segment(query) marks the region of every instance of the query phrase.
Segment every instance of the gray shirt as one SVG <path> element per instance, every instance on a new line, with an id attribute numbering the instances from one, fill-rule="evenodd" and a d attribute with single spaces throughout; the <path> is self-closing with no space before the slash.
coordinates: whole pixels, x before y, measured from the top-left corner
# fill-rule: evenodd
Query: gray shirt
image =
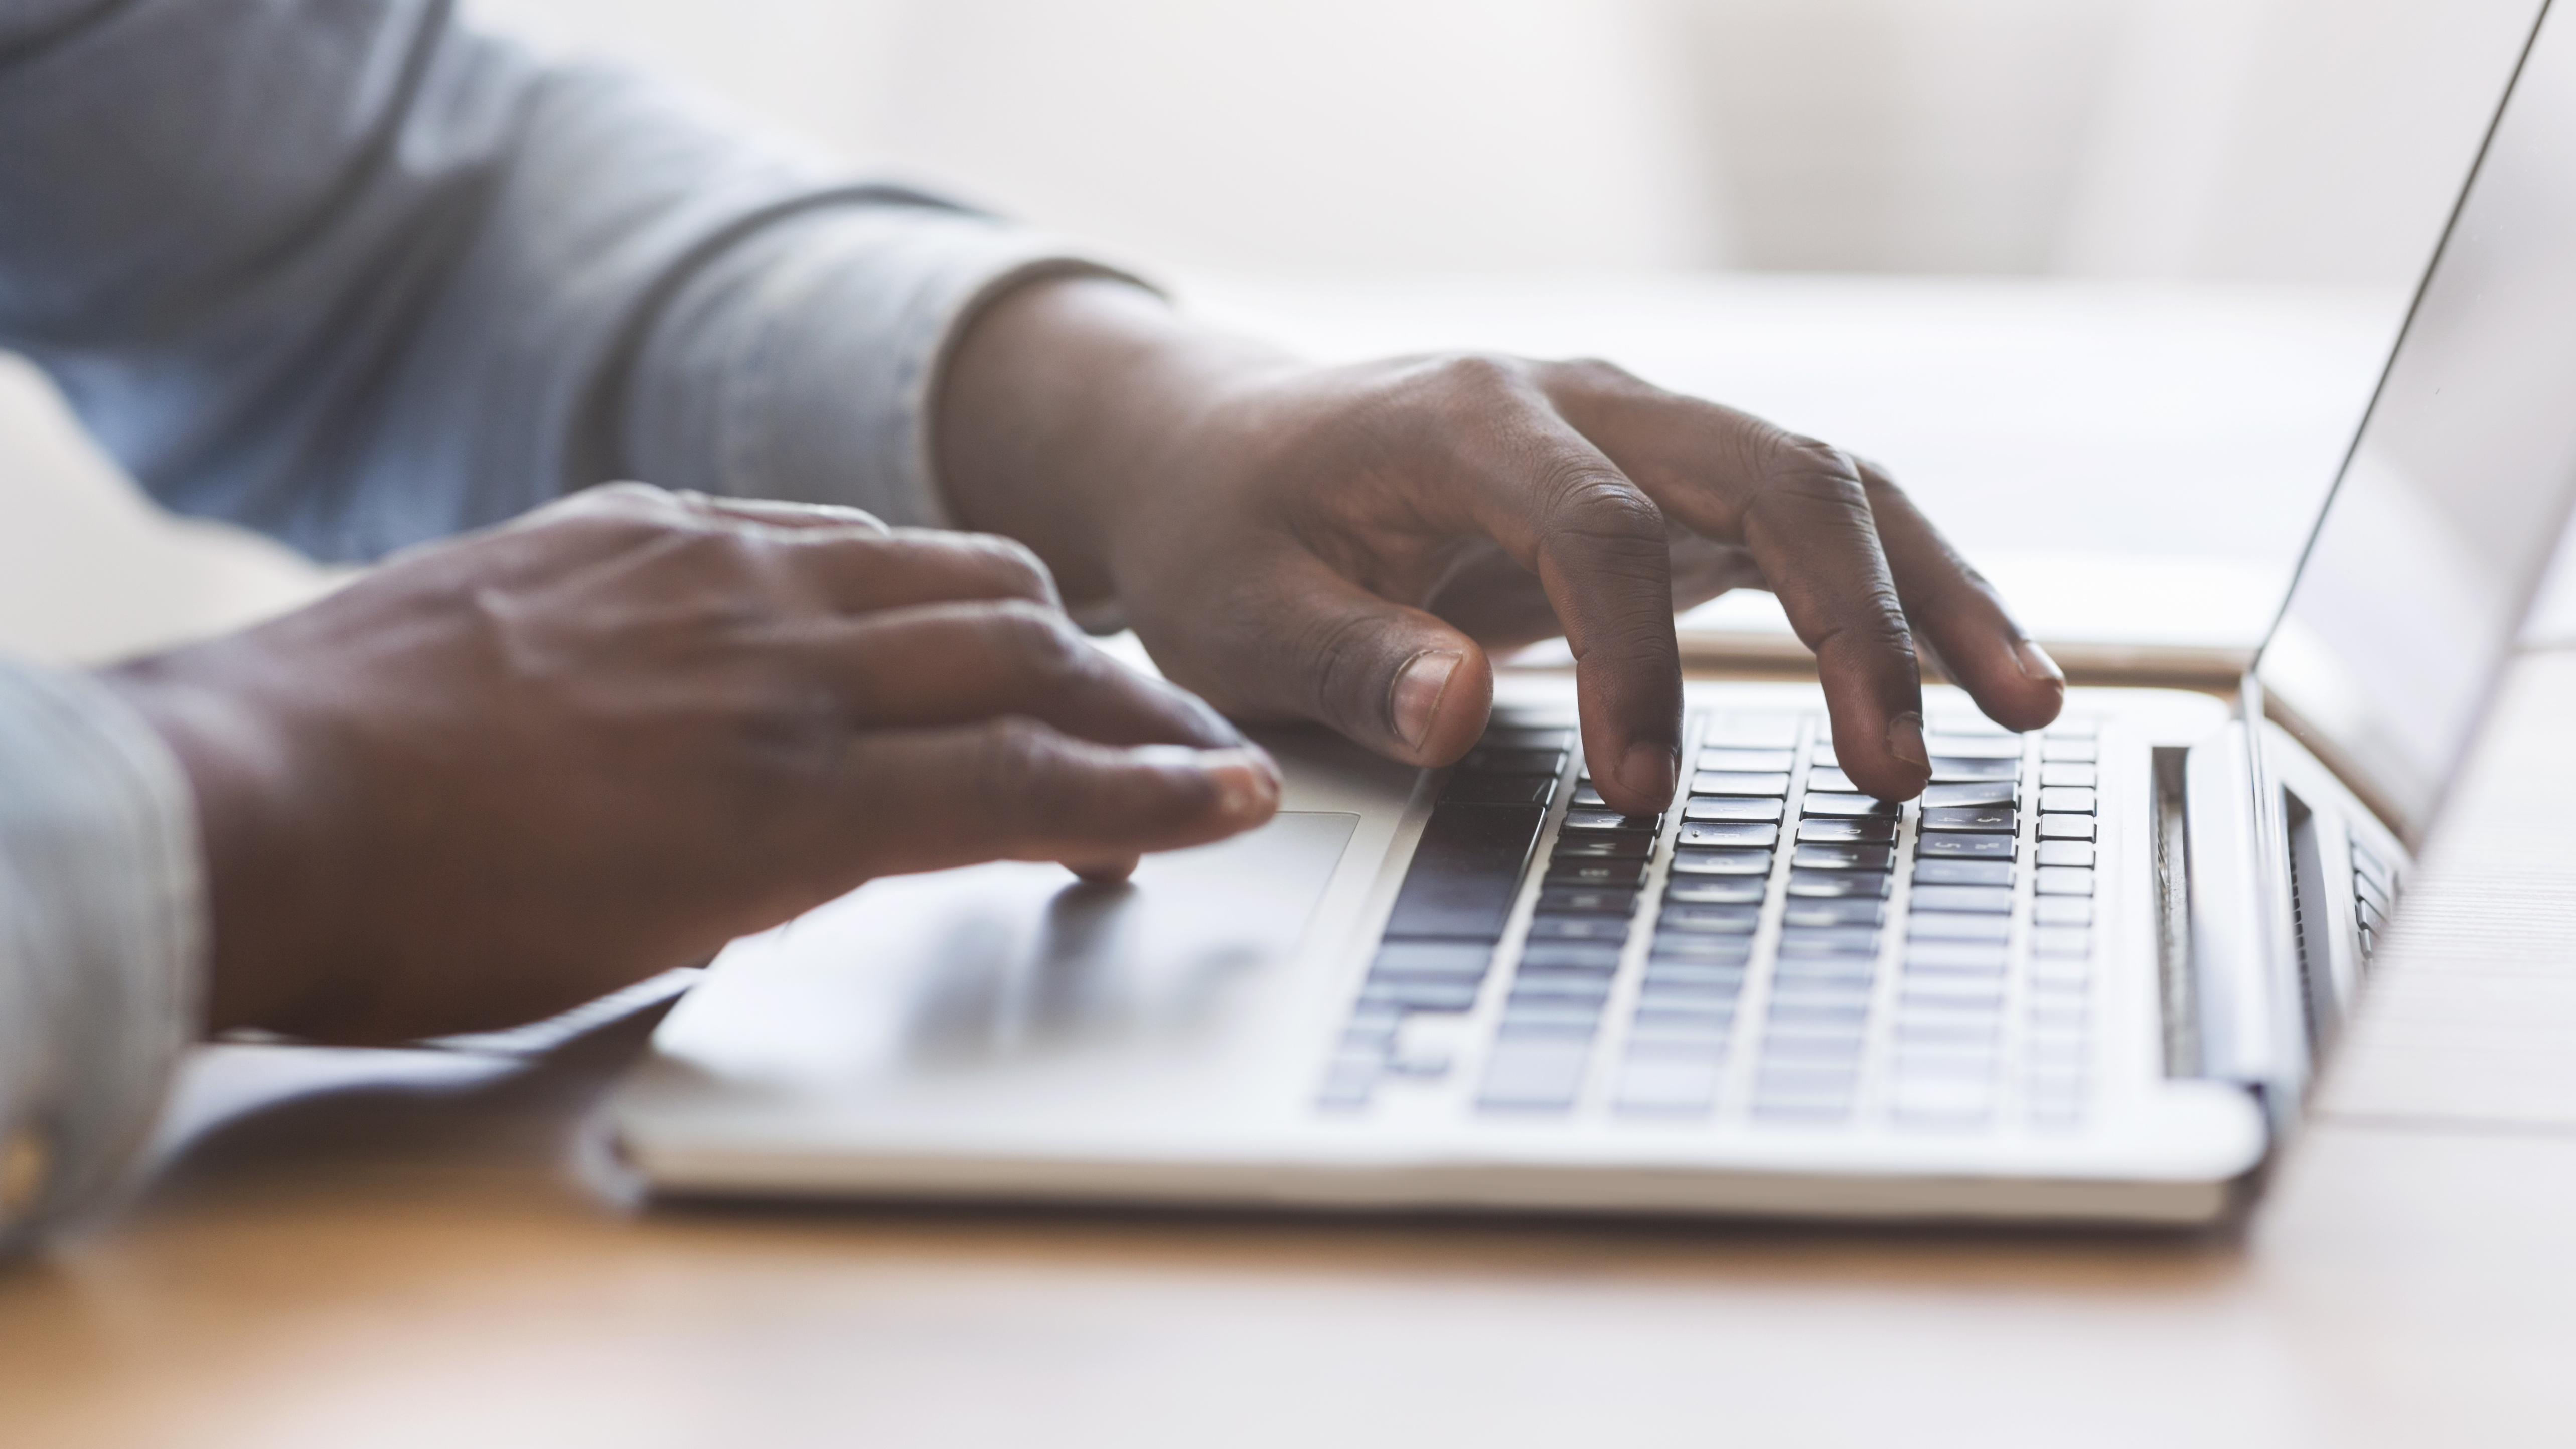
<path id="1" fill-rule="evenodd" d="M 851 504 L 904 524 L 946 524 L 924 426 L 944 352 L 981 304 L 1031 277 L 1103 270 L 1025 230 L 865 176 L 613 70 L 553 64 L 459 25 L 441 0 L 0 0 L 0 343 L 44 367 L 96 435 L 164 506 L 256 526 L 324 560 L 364 560 L 421 539 L 500 520 L 577 487 L 620 476 L 712 492 Z M 107 1197 L 150 1123 L 178 1054 L 196 1033 L 207 926 L 192 802 L 183 774 L 153 732 L 87 679 L 0 662 L 0 1248 L 27 1243 Z"/>

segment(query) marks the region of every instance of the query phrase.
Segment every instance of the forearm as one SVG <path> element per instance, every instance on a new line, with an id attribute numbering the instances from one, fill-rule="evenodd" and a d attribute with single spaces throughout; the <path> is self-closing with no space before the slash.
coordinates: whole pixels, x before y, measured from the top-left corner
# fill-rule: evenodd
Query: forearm
<path id="1" fill-rule="evenodd" d="M 0 16 L 0 342 L 45 366 L 99 439 L 167 506 L 256 526 L 318 556 L 354 560 L 512 516 L 567 491 L 623 475 L 715 492 L 854 504 L 911 522 L 945 522 L 927 464 L 926 397 L 961 319 L 1028 277 L 1098 267 L 1031 233 L 847 171 L 816 153 L 713 116 L 675 91 L 607 70 L 547 64 L 421 0 L 131 0 L 17 32 Z"/>

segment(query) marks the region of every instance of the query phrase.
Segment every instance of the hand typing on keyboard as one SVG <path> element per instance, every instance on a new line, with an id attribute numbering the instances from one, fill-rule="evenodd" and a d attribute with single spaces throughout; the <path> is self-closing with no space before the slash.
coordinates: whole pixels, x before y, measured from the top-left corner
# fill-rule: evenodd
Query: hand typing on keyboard
<path id="1" fill-rule="evenodd" d="M 1089 279 L 1024 287 L 995 306 L 961 343 L 945 389 L 937 439 L 949 493 L 968 525 L 1015 536 L 1039 550 L 1077 606 L 1122 611 L 1168 675 L 1236 717 L 1320 719 L 1393 757 L 1433 766 L 1457 760 L 1480 735 L 1491 703 L 1490 651 L 1564 634 L 1577 659 L 1583 742 L 1603 806 L 1644 816 L 1663 811 L 1676 788 L 1683 738 L 1673 610 L 1747 584 L 1772 589 L 1819 660 L 1841 780 L 1854 796 L 1909 799 L 1929 780 L 1917 663 L 1924 642 L 1995 722 L 2026 731 L 2054 719 L 2064 695 L 2060 673 L 1892 482 L 1870 465 L 1726 407 L 1668 393 L 1606 365 L 1453 355 L 1320 369 L 1194 326 L 1139 289 Z M 1704 820 L 1711 842 L 1749 822 Z"/>

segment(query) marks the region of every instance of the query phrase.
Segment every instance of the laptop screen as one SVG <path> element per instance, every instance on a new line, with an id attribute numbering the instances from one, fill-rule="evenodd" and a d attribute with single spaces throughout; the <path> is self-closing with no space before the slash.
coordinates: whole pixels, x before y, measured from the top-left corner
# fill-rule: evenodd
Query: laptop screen
<path id="1" fill-rule="evenodd" d="M 2478 721 L 2576 499 L 2576 15 L 2544 13 L 2255 670 L 2274 713 L 2340 773 L 2409 843 L 2419 843 Z"/>

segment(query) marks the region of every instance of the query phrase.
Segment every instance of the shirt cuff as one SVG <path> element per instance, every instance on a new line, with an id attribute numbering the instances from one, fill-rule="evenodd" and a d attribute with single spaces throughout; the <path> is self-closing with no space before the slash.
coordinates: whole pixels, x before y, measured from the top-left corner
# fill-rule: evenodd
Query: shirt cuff
<path id="1" fill-rule="evenodd" d="M 153 1124 L 174 1068 L 198 1028 L 207 929 L 193 794 L 180 764 L 152 728 L 94 680 L 0 662 L 0 1254 L 25 1248 L 111 1199 Z"/>
<path id="2" fill-rule="evenodd" d="M 1045 278 L 1092 275 L 1146 285 L 1125 269 L 1084 254 L 1045 234 L 977 214 L 928 205 L 819 206 L 768 225 L 701 267 L 671 298 L 648 331 L 629 373 L 618 437 L 623 472 L 642 481 L 718 494 L 853 506 L 898 525 L 953 527 L 956 521 L 938 484 L 931 444 L 936 394 L 949 353 L 981 311 L 1014 287 Z"/>

